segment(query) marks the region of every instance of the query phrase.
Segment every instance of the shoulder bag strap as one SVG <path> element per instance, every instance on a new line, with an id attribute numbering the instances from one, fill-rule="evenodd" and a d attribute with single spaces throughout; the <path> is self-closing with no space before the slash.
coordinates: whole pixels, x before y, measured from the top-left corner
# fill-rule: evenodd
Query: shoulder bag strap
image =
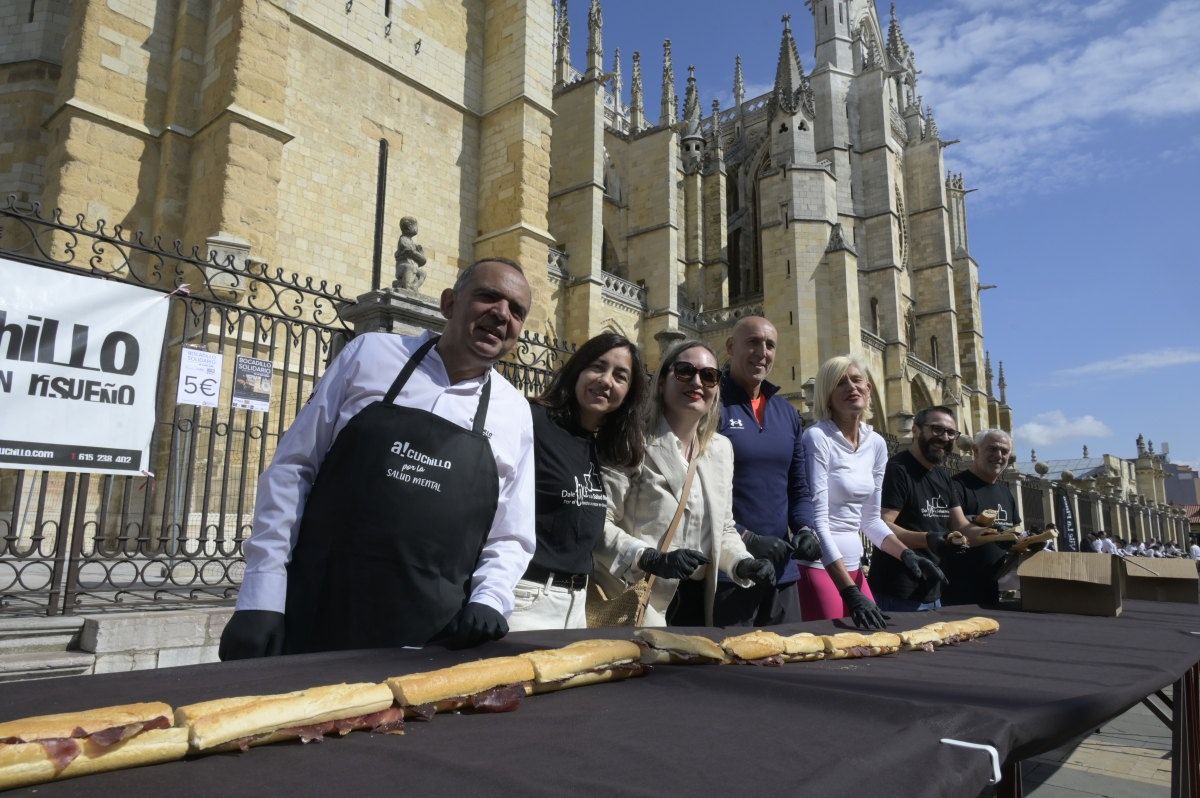
<path id="1" fill-rule="evenodd" d="M 666 553 L 681 521 L 690 493 L 692 483 L 697 467 L 699 456 L 697 455 L 690 461 L 676 511 L 658 548 L 659 552 Z M 635 620 L 635 625 L 640 625 L 654 585 L 655 576 L 651 574 L 646 577 L 646 590 L 640 598 Z"/>

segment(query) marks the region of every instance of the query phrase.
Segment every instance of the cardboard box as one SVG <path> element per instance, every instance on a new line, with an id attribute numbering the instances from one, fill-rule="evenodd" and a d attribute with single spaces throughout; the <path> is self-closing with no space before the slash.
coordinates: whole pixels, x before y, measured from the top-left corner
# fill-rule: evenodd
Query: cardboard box
<path id="1" fill-rule="evenodd" d="M 1026 610 L 1102 616 L 1117 616 L 1121 613 L 1125 571 L 1124 564 L 1117 556 L 1095 553 L 1049 552 L 1042 551 L 1033 555 L 1020 564 L 1018 569 L 1022 609 Z"/>
<path id="2" fill-rule="evenodd" d="M 1126 598 L 1156 601 L 1181 602 L 1193 604 L 1200 604 L 1200 579 L 1195 562 L 1189 559 L 1138 557 L 1129 557 L 1126 566 Z"/>

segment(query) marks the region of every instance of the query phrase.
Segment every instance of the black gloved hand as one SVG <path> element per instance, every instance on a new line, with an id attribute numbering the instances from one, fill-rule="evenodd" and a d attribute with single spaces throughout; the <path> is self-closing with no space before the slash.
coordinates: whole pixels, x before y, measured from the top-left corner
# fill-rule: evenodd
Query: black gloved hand
<path id="1" fill-rule="evenodd" d="M 926 548 L 939 558 L 958 555 L 969 550 L 969 544 L 964 535 L 961 544 L 951 543 L 947 538 L 947 533 L 941 532 L 926 532 Z"/>
<path id="2" fill-rule="evenodd" d="M 489 606 L 480 603 L 470 602 L 463 606 L 457 614 L 446 626 L 436 638 L 451 648 L 464 648 L 476 646 L 484 642 L 498 639 L 506 635 L 509 630 L 507 622 L 502 614 Z"/>
<path id="3" fill-rule="evenodd" d="M 734 576 L 740 579 L 748 579 L 760 585 L 774 584 L 775 578 L 775 567 L 770 560 L 762 558 L 744 558 L 734 566 Z"/>
<path id="4" fill-rule="evenodd" d="M 787 541 L 781 538 L 767 535 L 761 535 L 751 532 L 747 532 L 744 539 L 747 551 L 753 558 L 769 560 L 773 564 L 782 566 L 789 560 L 792 550 Z"/>
<path id="5" fill-rule="evenodd" d="M 226 625 L 221 635 L 218 653 L 220 660 L 225 661 L 276 656 L 283 654 L 284 632 L 284 613 L 264 610 L 242 610 L 235 611 Z"/>
<path id="6" fill-rule="evenodd" d="M 884 614 L 872 600 L 866 597 L 856 585 L 851 584 L 840 589 L 840 595 L 849 612 L 849 616 L 858 629 L 886 629 L 886 620 L 890 620 L 890 616 Z"/>
<path id="7" fill-rule="evenodd" d="M 793 557 L 798 560 L 812 562 L 821 562 L 822 552 L 819 540 L 815 532 L 807 527 L 802 527 L 793 538 Z"/>
<path id="8" fill-rule="evenodd" d="M 698 568 L 710 562 L 708 558 L 701 552 L 690 549 L 677 549 L 664 554 L 655 549 L 648 548 L 640 555 L 638 565 L 643 571 L 662 578 L 673 579 L 682 579 L 690 577 Z"/>
<path id="9" fill-rule="evenodd" d="M 940 569 L 931 560 L 918 556 L 912 549 L 905 549 L 900 559 L 902 564 L 906 567 L 913 578 L 920 581 L 935 580 L 944 585 L 949 584 L 948 580 Z"/>

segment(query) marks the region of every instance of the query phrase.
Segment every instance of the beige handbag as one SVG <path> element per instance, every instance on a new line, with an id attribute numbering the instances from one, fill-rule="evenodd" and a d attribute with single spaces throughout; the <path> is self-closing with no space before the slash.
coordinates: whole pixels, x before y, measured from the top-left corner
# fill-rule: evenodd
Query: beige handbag
<path id="1" fill-rule="evenodd" d="M 655 575 L 649 574 L 623 589 L 607 591 L 600 585 L 595 577 L 589 579 L 585 610 L 588 628 L 612 626 L 640 626 L 642 622 L 655 579 Z M 699 458 L 694 456 L 689 466 L 676 511 L 658 548 L 659 552 L 666 553 L 681 521 Z M 605 573 L 610 583 L 617 580 Z"/>

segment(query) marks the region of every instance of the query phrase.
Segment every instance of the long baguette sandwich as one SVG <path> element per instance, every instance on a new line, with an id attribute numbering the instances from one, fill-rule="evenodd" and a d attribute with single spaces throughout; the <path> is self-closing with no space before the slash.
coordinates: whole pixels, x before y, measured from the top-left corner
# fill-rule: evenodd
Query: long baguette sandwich
<path id="1" fill-rule="evenodd" d="M 642 628 L 635 633 L 635 642 L 642 647 L 641 662 L 645 664 L 699 664 L 724 663 L 727 659 L 724 650 L 711 640 L 700 636 L 678 634 L 659 629 Z"/>
<path id="2" fill-rule="evenodd" d="M 978 630 L 977 636 L 983 636 L 992 634 L 999 631 L 999 623 L 994 619 L 982 616 L 973 616 L 967 620 L 976 626 Z"/>
<path id="3" fill-rule="evenodd" d="M 938 646 L 942 645 L 942 639 L 940 633 L 929 627 L 922 627 L 914 630 L 904 631 L 899 633 L 904 650 L 932 652 Z"/>
<path id="4" fill-rule="evenodd" d="M 819 636 L 811 633 L 800 633 L 782 637 L 785 648 L 783 658 L 785 662 L 798 662 L 818 660 L 825 658 L 824 640 Z"/>
<path id="5" fill-rule="evenodd" d="M 901 636 L 887 632 L 875 632 L 867 635 L 851 632 L 822 636 L 827 659 L 836 659 L 877 656 L 887 654 L 896 653 L 902 645 Z"/>
<path id="6" fill-rule="evenodd" d="M 469 710 L 480 712 L 502 712 L 516 710 L 534 677 L 534 669 L 526 659 L 514 656 L 483 659 L 433 671 L 393 677 L 386 680 L 386 684 L 407 716 L 428 719 L 438 712 Z"/>
<path id="7" fill-rule="evenodd" d="M 188 752 L 187 729 L 173 728 L 171 707 L 165 703 L 153 702 L 110 707 L 81 712 L 47 715 L 0 723 L 0 790 L 110 770 L 181 759 Z"/>
<path id="8" fill-rule="evenodd" d="M 195 753 L 215 750 L 244 750 L 248 747 L 293 739 L 309 742 L 333 733 L 344 735 L 354 730 L 369 730 L 381 733 L 402 733 L 403 717 L 401 711 L 392 707 L 393 695 L 385 684 L 356 683 L 316 687 L 284 694 L 225 698 L 179 707 L 175 712 L 176 725 L 187 727 L 190 750 Z"/>
<path id="9" fill-rule="evenodd" d="M 533 651 L 520 655 L 533 667 L 534 677 L 530 692 L 535 694 L 645 675 L 649 667 L 641 661 L 642 649 L 636 644 L 627 640 L 597 640 L 577 641 L 559 649 Z"/>
<path id="10" fill-rule="evenodd" d="M 787 647 L 782 636 L 772 632 L 757 630 L 755 631 L 725 638 L 720 644 L 733 662 L 743 664 L 777 666 L 783 663 Z"/>

